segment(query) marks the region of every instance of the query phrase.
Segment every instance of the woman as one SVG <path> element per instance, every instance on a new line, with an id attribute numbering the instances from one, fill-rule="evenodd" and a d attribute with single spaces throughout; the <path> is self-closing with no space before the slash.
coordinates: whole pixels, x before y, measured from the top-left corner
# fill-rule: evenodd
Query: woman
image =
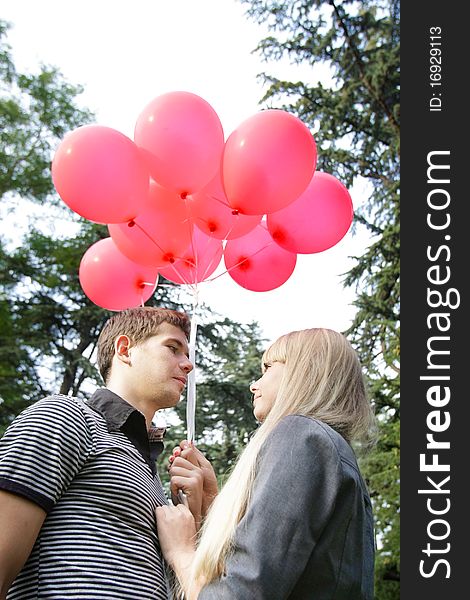
<path id="1" fill-rule="evenodd" d="M 368 600 L 373 598 L 374 540 L 371 503 L 350 443 L 369 438 L 375 422 L 366 393 L 360 364 L 354 351 L 343 335 L 327 329 L 310 329 L 290 333 L 281 337 L 268 348 L 262 359 L 263 376 L 251 386 L 255 417 L 262 423 L 240 457 L 231 475 L 210 508 L 196 545 L 196 526 L 190 511 L 182 505 L 157 508 L 158 533 L 164 556 L 177 575 L 182 590 L 188 600 L 258 600 L 305 599 Z"/>

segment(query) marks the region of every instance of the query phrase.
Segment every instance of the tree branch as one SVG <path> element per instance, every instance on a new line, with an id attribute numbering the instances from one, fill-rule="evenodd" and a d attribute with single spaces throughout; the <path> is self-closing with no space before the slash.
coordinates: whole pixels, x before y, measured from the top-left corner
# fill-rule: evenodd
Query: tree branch
<path id="1" fill-rule="evenodd" d="M 376 91 L 366 76 L 363 62 L 362 61 L 361 56 L 357 48 L 353 42 L 352 38 L 335 2 L 335 0 L 329 0 L 329 3 L 332 7 L 355 59 L 360 75 L 361 79 L 373 98 L 382 108 L 389 119 L 396 132 L 400 133 L 400 127 L 392 112 L 383 99 L 383 98 L 377 95 Z"/>

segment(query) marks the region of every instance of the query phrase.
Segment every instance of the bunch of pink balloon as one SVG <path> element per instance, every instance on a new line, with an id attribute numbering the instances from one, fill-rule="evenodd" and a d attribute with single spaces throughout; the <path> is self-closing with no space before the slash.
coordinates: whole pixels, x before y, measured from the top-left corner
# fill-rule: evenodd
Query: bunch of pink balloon
<path id="1" fill-rule="evenodd" d="M 160 274 L 174 283 L 194 285 L 210 279 L 223 259 L 228 274 L 242 287 L 255 291 L 267 291 L 282 286 L 294 271 L 297 255 L 321 252 L 337 244 L 350 228 L 353 216 L 352 201 L 347 189 L 332 175 L 316 171 L 317 153 L 313 135 L 301 120 L 286 111 L 274 109 L 264 110 L 245 120 L 226 139 L 217 113 L 204 99 L 190 92 L 175 91 L 158 96 L 146 106 L 137 119 L 133 140 L 112 128 L 96 125 L 80 127 L 66 135 L 58 147 L 52 162 L 52 178 L 58 194 L 71 209 L 83 217 L 108 226 L 110 237 L 94 244 L 84 253 L 79 270 L 79 279 L 85 294 L 96 304 L 110 310 L 120 310 L 143 304 L 154 293 Z"/>

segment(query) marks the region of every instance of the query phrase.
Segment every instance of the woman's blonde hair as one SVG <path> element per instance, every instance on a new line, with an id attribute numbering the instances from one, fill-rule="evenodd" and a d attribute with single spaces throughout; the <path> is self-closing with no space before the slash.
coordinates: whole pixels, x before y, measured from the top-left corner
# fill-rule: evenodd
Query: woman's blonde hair
<path id="1" fill-rule="evenodd" d="M 262 364 L 279 361 L 285 365 L 276 399 L 268 415 L 240 456 L 231 474 L 212 506 L 201 530 L 190 582 L 200 578 L 208 583 L 224 574 L 226 560 L 232 549 L 235 531 L 248 506 L 254 479 L 258 453 L 268 435 L 284 416 L 293 414 L 313 417 L 329 425 L 338 432 L 349 442 L 370 440 L 375 421 L 372 409 L 367 396 L 361 367 L 356 353 L 343 335 L 332 330 L 319 328 L 291 332 L 277 339 L 265 352 L 262 358 Z"/>

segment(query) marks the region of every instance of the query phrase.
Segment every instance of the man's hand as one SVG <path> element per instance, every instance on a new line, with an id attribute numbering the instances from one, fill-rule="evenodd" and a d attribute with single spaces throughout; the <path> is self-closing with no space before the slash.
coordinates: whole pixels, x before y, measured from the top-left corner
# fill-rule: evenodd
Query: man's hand
<path id="1" fill-rule="evenodd" d="M 184 597 L 188 600 L 197 600 L 202 584 L 201 580 L 195 581 L 189 590 L 189 581 L 195 550 L 196 527 L 194 519 L 188 508 L 180 504 L 176 506 L 162 506 L 156 508 L 157 531 L 162 552 L 165 559 L 175 572 L 184 592 Z"/>
<path id="2" fill-rule="evenodd" d="M 213 500 L 218 493 L 218 488 L 216 476 L 211 464 L 197 448 L 187 440 L 181 442 L 179 447 L 175 448 L 170 459 L 170 466 L 169 471 L 171 478 L 170 486 L 173 498 L 177 497 L 178 490 L 182 490 L 186 494 L 189 507 L 195 519 L 198 529 Z"/>
<path id="3" fill-rule="evenodd" d="M 182 564 L 184 568 L 189 568 L 195 551 L 195 547 L 196 529 L 194 519 L 189 510 L 183 505 L 176 506 L 162 506 L 156 508 L 156 515 L 158 536 L 161 549 L 165 559 L 172 568 L 176 569 L 177 566 Z"/>

